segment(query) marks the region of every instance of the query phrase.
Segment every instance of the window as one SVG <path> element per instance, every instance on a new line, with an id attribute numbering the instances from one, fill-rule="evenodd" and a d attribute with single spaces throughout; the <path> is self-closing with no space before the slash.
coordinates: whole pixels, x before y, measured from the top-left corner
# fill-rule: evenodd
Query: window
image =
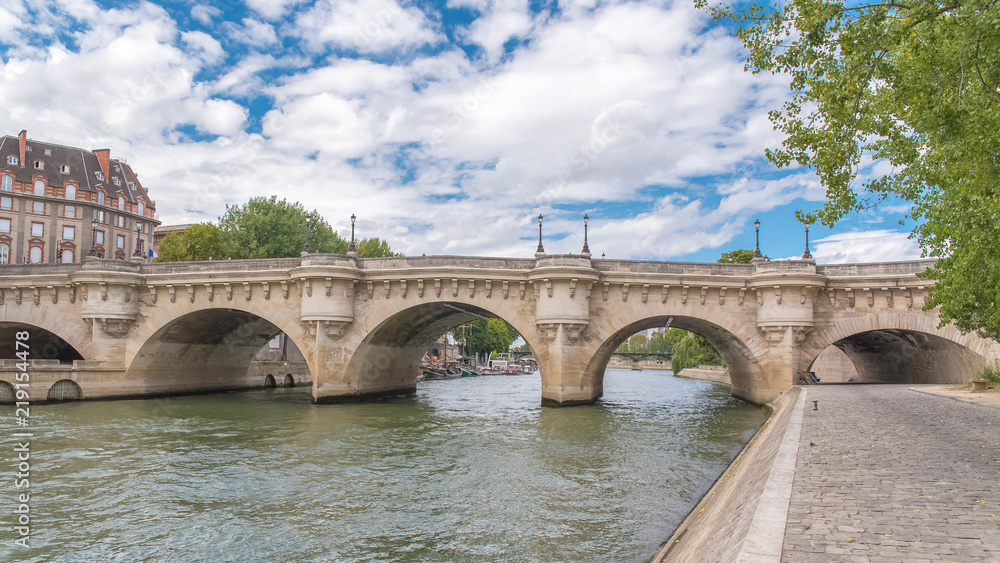
<path id="1" fill-rule="evenodd" d="M 121 185 L 120 184 L 120 180 L 118 177 L 114 177 L 112 180 L 113 184 L 117 186 Z"/>
<path id="2" fill-rule="evenodd" d="M 122 210 L 126 209 L 125 208 L 125 200 L 123 196 L 119 196 L 118 200 L 117 201 L 117 207 Z"/>
<path id="3" fill-rule="evenodd" d="M 10 248 L 8 244 L 4 243 L 0 243 L 0 264 L 10 264 Z"/>
<path id="4" fill-rule="evenodd" d="M 0 181 L 0 191 L 13 191 L 12 181 L 12 177 L 9 175 L 3 175 Z"/>
<path id="5" fill-rule="evenodd" d="M 123 235 L 117 235 L 117 240 L 116 244 L 117 248 L 122 249 L 125 247 L 125 236 Z"/>
<path id="6" fill-rule="evenodd" d="M 72 226 L 63 226 L 63 239 L 67 240 L 71 240 L 75 238 L 75 228 Z"/>
<path id="7" fill-rule="evenodd" d="M 95 244 L 104 244 L 104 232 L 102 231 L 95 231 Z"/>
<path id="8" fill-rule="evenodd" d="M 144 205 L 142 201 L 138 202 L 138 214 L 143 215 L 144 215 Z"/>
<path id="9" fill-rule="evenodd" d="M 65 189 L 65 198 L 69 200 L 76 200 L 76 187 L 72 184 L 68 184 Z"/>
<path id="10" fill-rule="evenodd" d="M 72 263 L 74 260 L 73 250 L 69 249 L 65 249 L 62 251 L 61 260 L 62 263 Z"/>
<path id="11" fill-rule="evenodd" d="M 125 216 L 119 214 L 116 218 L 116 225 L 120 228 L 125 228 L 126 224 L 126 221 Z"/>
<path id="12" fill-rule="evenodd" d="M 44 202 L 35 201 L 32 205 L 32 213 L 42 215 L 45 213 L 45 206 Z"/>
<path id="13" fill-rule="evenodd" d="M 41 263 L 42 261 L 42 248 L 38 246 L 31 246 L 29 253 L 29 261 L 34 264 Z"/>
<path id="14" fill-rule="evenodd" d="M 103 181 L 104 179 L 104 175 L 102 171 L 96 171 L 95 174 L 96 178 L 100 181 Z"/>
<path id="15" fill-rule="evenodd" d="M 8 156 L 7 161 L 8 164 L 12 165 L 16 165 L 18 164 L 18 160 L 16 156 L 10 155 L 12 156 Z"/>
<path id="16" fill-rule="evenodd" d="M 31 225 L 31 235 L 37 237 L 43 236 L 44 232 L 44 225 L 41 223 L 34 223 L 34 221 Z"/>
<path id="17" fill-rule="evenodd" d="M 40 160 L 36 160 L 34 163 L 34 168 L 38 170 L 44 170 L 44 162 Z"/>
<path id="18" fill-rule="evenodd" d="M 105 203 L 105 194 L 103 191 L 99 191 L 101 192 L 98 192 L 98 204 L 100 205 L 104 205 Z"/>
<path id="19" fill-rule="evenodd" d="M 52 154 L 52 153 L 51 149 L 47 148 L 43 150 L 44 155 L 47 156 L 51 156 Z"/>
<path id="20" fill-rule="evenodd" d="M 34 181 L 33 190 L 34 195 L 41 196 L 45 196 L 45 181 L 40 179 Z"/>
<path id="21" fill-rule="evenodd" d="M 70 168 L 69 166 L 64 164 L 60 166 L 60 173 L 63 174 L 69 174 L 70 172 Z"/>
<path id="22" fill-rule="evenodd" d="M 75 206 L 71 206 L 67 205 L 65 206 L 64 207 L 64 216 L 68 218 L 75 218 L 76 215 L 75 210 Z"/>
<path id="23" fill-rule="evenodd" d="M 4 196 L 0 198 L 0 209 L 7 210 L 12 210 L 13 208 L 12 202 L 13 201 L 11 197 Z"/>
<path id="24" fill-rule="evenodd" d="M 10 233 L 11 223 L 10 219 L 4 218 L 0 218 L 0 233 Z"/>

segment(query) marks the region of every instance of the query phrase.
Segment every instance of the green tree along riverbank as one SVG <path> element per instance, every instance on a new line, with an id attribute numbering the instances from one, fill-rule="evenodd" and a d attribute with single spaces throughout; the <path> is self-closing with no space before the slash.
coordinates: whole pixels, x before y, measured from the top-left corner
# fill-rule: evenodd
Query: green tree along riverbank
<path id="1" fill-rule="evenodd" d="M 659 331 L 653 332 L 648 340 L 643 334 L 635 334 L 618 347 L 617 352 L 639 354 L 647 353 L 656 354 L 672 354 L 671 362 L 672 370 L 676 373 L 683 369 L 700 365 L 723 365 L 721 357 L 715 349 L 701 336 L 681 329 L 671 328 L 665 332 Z"/>
<path id="2" fill-rule="evenodd" d="M 471 356 L 487 355 L 491 353 L 507 353 L 511 345 L 520 335 L 510 324 L 500 318 L 480 318 L 464 323 L 465 351 L 466 355 Z M 451 331 L 451 336 L 455 342 L 461 342 L 463 337 L 463 328 L 459 327 Z"/>
<path id="3" fill-rule="evenodd" d="M 254 197 L 241 206 L 227 206 L 226 211 L 219 219 L 218 225 L 207 223 L 192 225 L 182 233 L 170 233 L 160 242 L 158 262 L 167 262 L 218 259 L 280 258 L 299 256 L 305 247 L 307 223 L 308 224 L 310 252 L 345 254 L 349 248 L 349 241 L 342 238 L 316 210 L 307 211 L 300 202 L 291 203 L 272 197 Z M 394 256 L 387 242 L 377 237 L 360 239 L 357 244 L 358 255 L 363 258 Z"/>
<path id="4" fill-rule="evenodd" d="M 815 170 L 828 196 L 821 209 L 798 216 L 805 224 L 817 219 L 830 227 L 847 213 L 870 209 L 893 197 L 912 204 L 909 215 L 924 255 L 939 258 L 925 275 L 936 280 L 925 308 L 940 307 L 941 325 L 953 321 L 962 331 L 975 331 L 981 336 L 1000 340 L 1000 249 L 1000 37 L 1000 3 L 990 0 L 947 2 L 924 0 L 902 3 L 849 3 L 833 0 L 800 0 L 712 6 L 705 0 L 695 3 L 729 26 L 749 51 L 745 68 L 752 73 L 768 72 L 790 76 L 791 99 L 768 114 L 775 129 L 784 135 L 781 147 L 767 150 L 766 157 L 779 168 L 796 164 Z M 870 161 L 889 165 L 871 167 Z"/>

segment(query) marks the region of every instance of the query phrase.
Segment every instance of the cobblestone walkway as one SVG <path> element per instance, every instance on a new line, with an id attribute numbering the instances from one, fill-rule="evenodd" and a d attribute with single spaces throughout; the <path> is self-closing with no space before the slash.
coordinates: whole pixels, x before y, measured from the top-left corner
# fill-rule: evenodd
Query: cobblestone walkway
<path id="1" fill-rule="evenodd" d="M 857 562 L 1000 561 L 1000 408 L 971 404 L 907 390 L 907 386 L 808 386 L 795 474 L 783 548 L 784 560 Z M 813 400 L 818 400 L 818 410 L 813 410 Z"/>

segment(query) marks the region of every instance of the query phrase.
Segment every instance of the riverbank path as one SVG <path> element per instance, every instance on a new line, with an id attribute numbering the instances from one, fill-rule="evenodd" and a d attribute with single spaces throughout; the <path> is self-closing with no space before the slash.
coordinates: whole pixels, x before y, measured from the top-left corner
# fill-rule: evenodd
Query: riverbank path
<path id="1" fill-rule="evenodd" d="M 782 552 L 784 561 L 889 562 L 960 561 L 1000 561 L 1000 408 L 921 393 L 902 385 L 835 385 L 806 387 L 805 408 Z"/>

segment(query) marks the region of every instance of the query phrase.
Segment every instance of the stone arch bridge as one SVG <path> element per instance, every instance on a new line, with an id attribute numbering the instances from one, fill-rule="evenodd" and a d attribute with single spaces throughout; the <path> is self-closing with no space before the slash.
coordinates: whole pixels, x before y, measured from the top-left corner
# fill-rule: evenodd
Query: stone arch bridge
<path id="1" fill-rule="evenodd" d="M 930 281 L 916 276 L 932 263 L 926 261 L 818 266 L 811 260 L 759 261 L 753 264 L 730 264 L 600 260 L 578 255 L 543 255 L 535 259 L 464 257 L 409 257 L 361 259 L 352 256 L 307 254 L 300 258 L 180 263 L 140 263 L 88 258 L 81 264 L 4 266 L 0 278 L 0 359 L 15 357 L 15 332 L 27 330 L 31 336 L 32 400 L 59 381 L 61 395 L 100 398 L 165 395 L 262 386 L 246 374 L 252 357 L 279 332 L 285 332 L 303 352 L 313 377 L 313 399 L 320 403 L 359 400 L 414 391 L 419 361 L 427 346 L 447 330 L 479 316 L 497 316 L 513 324 L 532 348 L 539 364 L 543 405 L 589 404 L 602 396 L 604 367 L 619 344 L 639 330 L 669 325 L 701 334 L 721 352 L 731 374 L 734 396 L 758 403 L 769 401 L 802 380 L 820 351 L 834 344 L 850 357 L 862 378 L 870 381 L 957 382 L 967 379 L 984 361 L 1000 357 L 1000 344 L 946 326 L 940 329 L 937 311 L 923 311 Z M 18 373 L 14 358 L 0 363 L 0 386 L 13 385 Z"/>

